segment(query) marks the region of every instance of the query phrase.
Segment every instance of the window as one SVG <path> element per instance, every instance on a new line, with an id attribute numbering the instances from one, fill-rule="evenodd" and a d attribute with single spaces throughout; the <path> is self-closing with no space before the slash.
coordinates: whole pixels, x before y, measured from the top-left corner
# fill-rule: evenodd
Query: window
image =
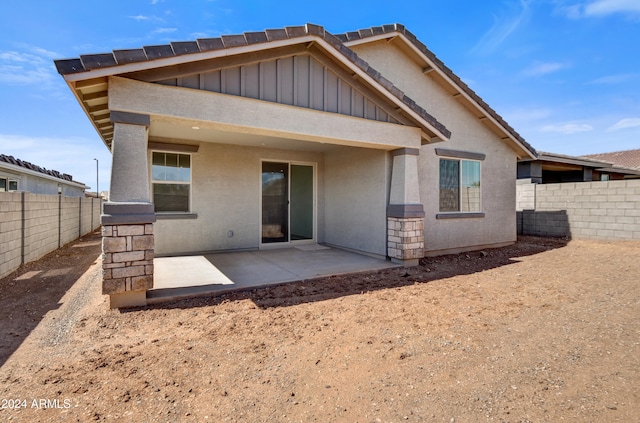
<path id="1" fill-rule="evenodd" d="M 440 160 L 440 181 L 439 208 L 440 212 L 479 212 L 481 195 L 480 186 L 480 161 L 471 160 L 442 158 Z"/>
<path id="2" fill-rule="evenodd" d="M 8 179 L 5 177 L 0 177 L 0 192 L 6 192 L 17 191 L 18 189 L 18 181 L 16 180 Z"/>
<path id="3" fill-rule="evenodd" d="M 156 212 L 188 212 L 190 207 L 191 169 L 191 156 L 187 154 L 170 153 L 160 152 L 152 152 L 152 183 L 154 207 Z"/>

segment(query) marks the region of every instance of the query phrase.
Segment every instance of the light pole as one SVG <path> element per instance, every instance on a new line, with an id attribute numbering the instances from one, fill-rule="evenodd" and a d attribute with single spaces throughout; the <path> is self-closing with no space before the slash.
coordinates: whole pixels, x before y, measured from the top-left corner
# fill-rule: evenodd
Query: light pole
<path id="1" fill-rule="evenodd" d="M 96 197 L 99 198 L 99 174 L 98 170 L 99 160 L 95 158 L 94 159 L 96 162 Z"/>

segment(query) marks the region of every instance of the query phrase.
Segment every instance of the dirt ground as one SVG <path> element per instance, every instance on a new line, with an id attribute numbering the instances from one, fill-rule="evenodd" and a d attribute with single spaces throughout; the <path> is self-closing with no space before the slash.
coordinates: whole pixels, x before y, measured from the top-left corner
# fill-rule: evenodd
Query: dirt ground
<path id="1" fill-rule="evenodd" d="M 98 234 L 91 235 L 0 281 L 0 420 L 26 422 L 89 421 L 186 422 L 399 422 L 403 421 L 454 422 L 636 422 L 640 420 L 640 242 L 568 241 L 525 237 L 512 247 L 426 259 L 417 268 L 328 278 L 215 297 L 201 298 L 124 311 L 109 310 L 106 298 L 100 294 Z"/>

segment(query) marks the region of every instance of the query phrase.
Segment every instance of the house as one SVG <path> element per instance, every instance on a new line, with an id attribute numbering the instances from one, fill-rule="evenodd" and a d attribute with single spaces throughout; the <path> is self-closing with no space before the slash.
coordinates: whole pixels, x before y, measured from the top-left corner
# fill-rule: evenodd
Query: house
<path id="1" fill-rule="evenodd" d="M 37 194 L 57 195 L 60 194 L 69 197 L 83 197 L 85 191 L 88 187 L 80 182 L 74 181 L 71 175 L 61 173 L 55 170 L 49 170 L 26 161 L 21 160 L 9 155 L 0 154 L 0 192 L 22 191 Z"/>
<path id="2" fill-rule="evenodd" d="M 613 166 L 634 169 L 640 171 L 640 149 L 631 149 L 633 150 L 628 150 L 605 153 L 586 155 L 584 157 L 603 161 L 611 163 Z"/>
<path id="3" fill-rule="evenodd" d="M 516 160 L 535 157 L 535 151 L 525 140 L 402 25 L 392 24 L 333 36 L 321 26 L 307 25 L 96 54 L 55 61 L 56 66 L 113 156 L 110 198 L 103 208 L 103 293 L 111 295 L 111 306 L 144 304 L 145 292 L 153 286 L 152 256 L 206 251 L 273 248 L 304 243 L 320 243 L 413 265 L 423 256 L 508 245 L 516 240 L 515 193 Z"/>
<path id="4" fill-rule="evenodd" d="M 524 158 L 518 161 L 517 170 L 517 179 L 524 183 L 539 183 L 546 184 L 550 183 L 583 182 L 630 179 L 640 177 L 640 169 L 635 169 L 615 163 L 602 157 L 585 156 L 579 157 L 539 151 L 536 159 Z"/>

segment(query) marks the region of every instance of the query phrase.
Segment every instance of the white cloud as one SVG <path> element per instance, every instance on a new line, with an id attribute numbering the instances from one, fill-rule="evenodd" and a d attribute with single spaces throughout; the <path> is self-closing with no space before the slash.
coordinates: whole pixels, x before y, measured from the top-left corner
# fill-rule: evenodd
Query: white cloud
<path id="1" fill-rule="evenodd" d="M 571 19 L 578 19 L 588 17 L 602 17 L 614 14 L 624 14 L 636 17 L 640 16 L 640 2 L 637 0 L 592 0 L 583 4 L 574 4 L 567 6 L 561 3 L 556 9 L 557 11 Z"/>
<path id="2" fill-rule="evenodd" d="M 135 20 L 139 22 L 151 22 L 157 24 L 162 24 L 166 22 L 164 18 L 154 15 L 145 15 L 139 14 L 141 15 L 131 15 L 127 18 Z"/>
<path id="3" fill-rule="evenodd" d="M 207 34 L 209 33 L 201 32 L 195 32 L 190 34 L 190 38 L 193 39 L 202 39 L 209 38 L 211 37 Z"/>
<path id="4" fill-rule="evenodd" d="M 636 0 L 596 0 L 586 5 L 584 9 L 584 16 L 604 16 L 616 13 L 623 13 L 640 14 L 640 1 Z"/>
<path id="5" fill-rule="evenodd" d="M 177 28 L 158 28 L 154 30 L 153 33 L 156 34 L 172 33 L 177 31 Z"/>
<path id="6" fill-rule="evenodd" d="M 640 118 L 625 118 L 620 120 L 615 124 L 608 128 L 607 131 L 615 131 L 624 129 L 640 127 Z"/>
<path id="7" fill-rule="evenodd" d="M 514 16 L 513 12 L 510 16 L 502 17 L 498 17 L 494 16 L 494 24 L 481 38 L 479 42 L 475 45 L 472 51 L 478 53 L 488 53 L 492 52 L 497 48 L 515 31 L 528 20 L 530 13 L 529 5 L 531 0 L 519 0 L 519 7 Z"/>
<path id="8" fill-rule="evenodd" d="M 598 78 L 589 82 L 589 84 L 618 84 L 627 82 L 634 79 L 638 78 L 639 74 L 628 73 L 630 74 L 622 74 L 610 75 Z"/>
<path id="9" fill-rule="evenodd" d="M 547 125 L 540 128 L 540 132 L 552 132 L 566 134 L 572 134 L 584 132 L 589 132 L 593 130 L 592 126 L 587 124 L 571 123 L 567 123 L 565 124 Z"/>
<path id="10" fill-rule="evenodd" d="M 147 16 L 141 15 L 138 15 L 134 16 L 128 16 L 128 18 L 133 19 L 139 21 L 141 21 L 150 20 L 151 18 Z"/>
<path id="11" fill-rule="evenodd" d="M 37 47 L 26 47 L 26 51 L 0 51 L 0 84 L 15 85 L 37 85 L 43 88 L 51 88 L 53 82 L 55 77 L 54 68 L 51 58 L 57 56 L 56 53 Z"/>
<path id="12" fill-rule="evenodd" d="M 540 76 L 556 72 L 566 68 L 570 67 L 570 65 L 566 63 L 553 62 L 543 63 L 538 62 L 530 67 L 522 71 L 522 74 L 526 76 L 532 76 L 530 77 Z"/>

